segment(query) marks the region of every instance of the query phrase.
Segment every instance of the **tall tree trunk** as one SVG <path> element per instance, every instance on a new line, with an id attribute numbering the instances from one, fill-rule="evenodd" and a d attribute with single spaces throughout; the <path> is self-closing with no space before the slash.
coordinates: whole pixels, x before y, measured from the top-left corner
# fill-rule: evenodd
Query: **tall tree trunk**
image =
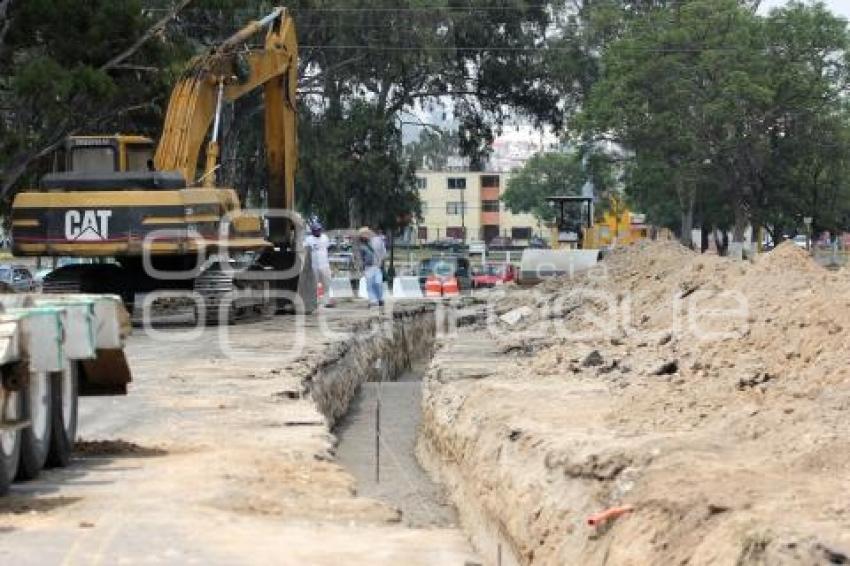
<path id="1" fill-rule="evenodd" d="M 681 218 L 681 243 L 689 248 L 693 249 L 693 237 L 692 233 L 693 229 L 693 211 L 691 207 L 682 211 Z"/>
<path id="2" fill-rule="evenodd" d="M 732 232 L 733 232 L 733 242 L 738 243 L 744 243 L 745 239 L 744 237 L 746 229 L 749 223 L 749 220 L 746 214 L 742 203 L 736 202 L 734 206 L 734 224 Z"/>
<path id="3" fill-rule="evenodd" d="M 686 189 L 683 179 L 679 177 L 676 182 L 677 186 L 677 192 L 679 196 L 681 211 L 681 231 L 680 240 L 683 245 L 692 249 L 694 248 L 692 234 L 694 221 L 695 196 L 692 190 Z"/>

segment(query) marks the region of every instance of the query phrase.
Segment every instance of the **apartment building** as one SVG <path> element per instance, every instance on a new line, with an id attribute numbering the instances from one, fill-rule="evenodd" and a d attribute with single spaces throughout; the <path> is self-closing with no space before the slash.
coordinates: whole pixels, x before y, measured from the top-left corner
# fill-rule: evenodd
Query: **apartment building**
<path id="1" fill-rule="evenodd" d="M 419 171 L 416 176 L 421 199 L 423 220 L 418 224 L 416 237 L 420 243 L 446 238 L 489 241 L 496 237 L 506 237 L 521 243 L 536 235 L 541 237 L 545 230 L 531 214 L 513 214 L 506 209 L 500 198 L 507 186 L 510 173 L 437 171 Z"/>

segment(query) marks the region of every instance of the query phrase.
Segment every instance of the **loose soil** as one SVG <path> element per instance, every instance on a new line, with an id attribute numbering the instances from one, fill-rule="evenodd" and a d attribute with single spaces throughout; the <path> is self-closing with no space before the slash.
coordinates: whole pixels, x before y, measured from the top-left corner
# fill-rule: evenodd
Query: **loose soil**
<path id="1" fill-rule="evenodd" d="M 847 362 L 850 312 L 850 275 L 822 269 L 791 243 L 748 263 L 700 255 L 670 242 L 641 244 L 615 251 L 594 270 L 573 279 L 553 280 L 531 290 L 513 290 L 490 304 L 489 317 L 445 340 L 427 377 L 420 456 L 449 487 L 465 524 L 483 557 L 495 562 L 499 545 L 506 564 L 850 564 L 850 369 Z M 623 504 L 635 510 L 596 528 L 587 526 L 588 515 Z"/>

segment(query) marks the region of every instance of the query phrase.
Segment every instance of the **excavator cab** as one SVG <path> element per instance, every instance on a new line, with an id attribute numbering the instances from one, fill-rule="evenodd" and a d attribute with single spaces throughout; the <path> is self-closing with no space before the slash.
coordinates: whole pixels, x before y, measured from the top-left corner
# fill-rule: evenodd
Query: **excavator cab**
<path id="1" fill-rule="evenodd" d="M 547 198 L 547 202 L 555 211 L 556 215 L 551 242 L 553 249 L 581 249 L 585 247 L 585 234 L 594 226 L 594 210 L 593 197 L 573 196 L 553 196 Z"/>
<path id="2" fill-rule="evenodd" d="M 96 173 L 119 172 L 140 172 L 151 171 L 155 147 L 153 139 L 141 136 L 116 135 L 112 136 L 71 136 L 52 154 L 51 173 Z"/>

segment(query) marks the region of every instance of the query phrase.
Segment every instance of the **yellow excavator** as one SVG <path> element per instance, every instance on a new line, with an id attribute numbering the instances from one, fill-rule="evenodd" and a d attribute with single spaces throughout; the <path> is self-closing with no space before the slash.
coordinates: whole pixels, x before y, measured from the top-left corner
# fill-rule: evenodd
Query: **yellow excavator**
<path id="1" fill-rule="evenodd" d="M 295 212 L 294 180 L 297 162 L 296 113 L 298 50 L 294 21 L 282 7 L 250 24 L 208 52 L 193 59 L 173 89 L 158 145 L 141 135 L 71 136 L 52 157 L 51 172 L 41 179 L 39 188 L 18 193 L 12 205 L 12 245 L 15 256 L 67 256 L 95 258 L 94 263 L 79 263 L 61 267 L 45 277 L 44 291 L 119 294 L 129 306 L 146 293 L 168 291 L 190 295 L 208 322 L 228 322 L 290 308 L 309 313 L 315 308 L 316 294 L 309 254 L 300 243 L 303 223 Z M 216 186 L 222 106 L 262 87 L 265 113 L 265 148 L 268 170 L 267 211 L 244 211 L 234 190 Z M 252 50 L 247 43 L 264 30 L 266 34 L 263 47 Z M 200 153 L 206 143 L 205 160 Z"/>
<path id="2" fill-rule="evenodd" d="M 550 249 L 526 249 L 522 253 L 519 281 L 524 284 L 532 284 L 553 276 L 572 275 L 591 268 L 599 261 L 601 252 L 613 247 L 632 244 L 648 237 L 648 230 L 643 221 L 643 215 L 632 213 L 621 199 L 615 196 L 609 197 L 607 209 L 600 215 L 595 214 L 594 197 L 557 195 L 545 199 L 556 215 L 551 227 Z"/>

